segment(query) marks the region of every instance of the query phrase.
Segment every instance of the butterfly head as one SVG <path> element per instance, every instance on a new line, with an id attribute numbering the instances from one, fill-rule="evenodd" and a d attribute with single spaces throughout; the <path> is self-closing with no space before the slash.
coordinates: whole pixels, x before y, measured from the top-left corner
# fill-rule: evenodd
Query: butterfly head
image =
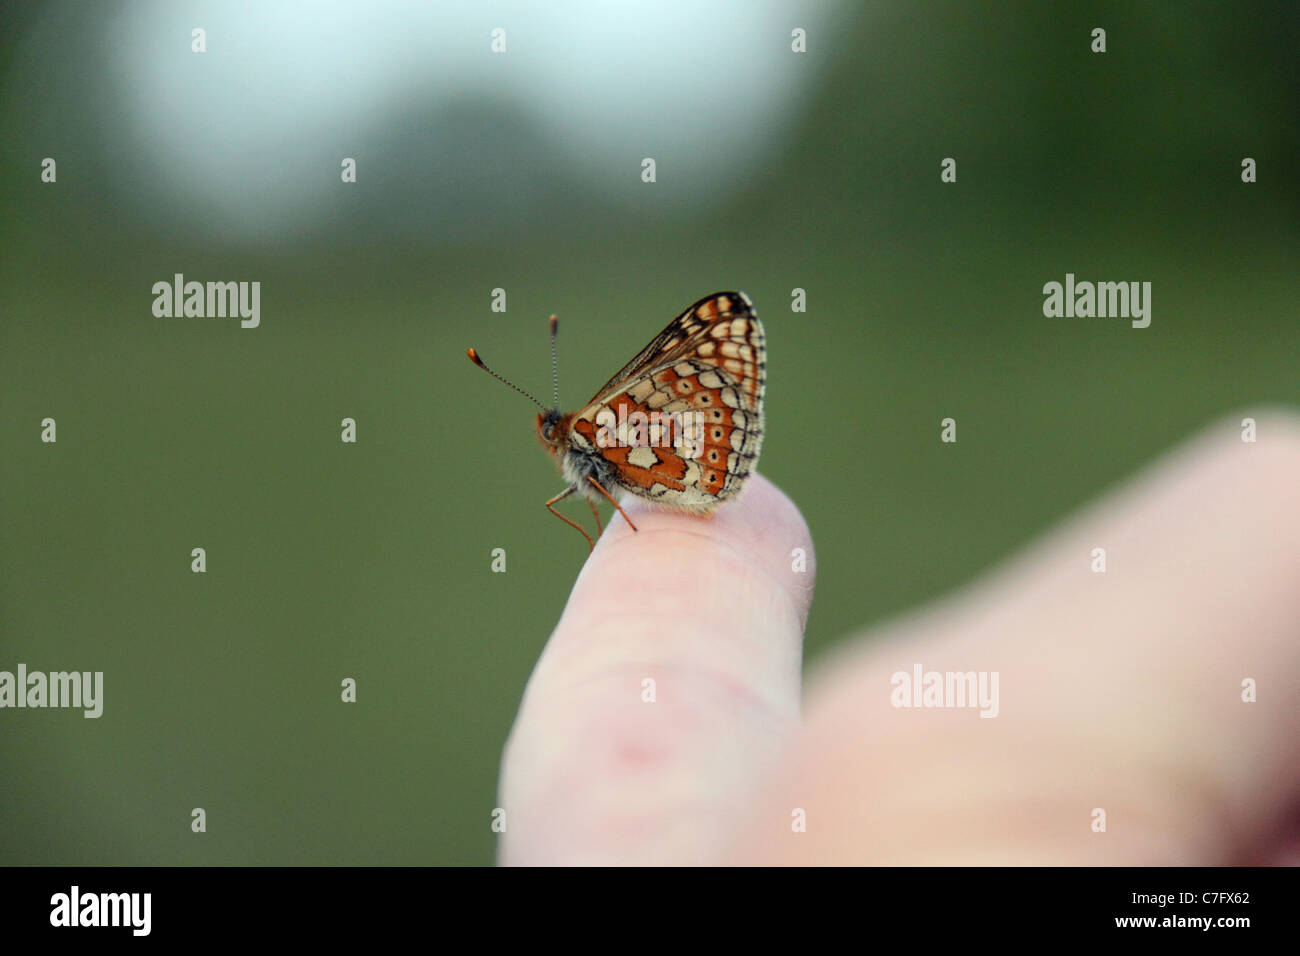
<path id="1" fill-rule="evenodd" d="M 564 429 L 562 424 L 565 417 L 558 409 L 546 409 L 537 416 L 537 433 L 544 447 L 552 454 L 558 454 L 564 446 Z"/>

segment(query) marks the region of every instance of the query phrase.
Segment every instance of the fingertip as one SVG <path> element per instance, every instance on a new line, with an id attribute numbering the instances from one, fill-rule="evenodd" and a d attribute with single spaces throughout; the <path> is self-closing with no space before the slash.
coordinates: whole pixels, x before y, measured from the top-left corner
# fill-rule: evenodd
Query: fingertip
<path id="1" fill-rule="evenodd" d="M 805 621 L 812 599 L 816 573 L 815 552 L 809 527 L 793 500 L 763 475 L 752 474 L 738 498 L 721 504 L 711 515 L 703 516 L 662 508 L 635 498 L 620 503 L 637 527 L 636 533 L 617 513 L 597 544 L 592 563 L 625 556 L 628 548 L 663 563 L 667 574 L 674 562 L 687 568 L 701 560 L 736 561 L 774 582 Z"/>
<path id="2" fill-rule="evenodd" d="M 789 497 L 755 474 L 742 495 L 705 518 L 623 502 L 635 532 L 617 512 L 585 565 L 531 679 L 503 760 L 502 804 L 514 807 L 507 861 L 704 862 L 713 859 L 736 808 L 766 772 L 781 742 L 792 735 L 800 717 L 802 638 L 815 568 L 808 527 Z"/>

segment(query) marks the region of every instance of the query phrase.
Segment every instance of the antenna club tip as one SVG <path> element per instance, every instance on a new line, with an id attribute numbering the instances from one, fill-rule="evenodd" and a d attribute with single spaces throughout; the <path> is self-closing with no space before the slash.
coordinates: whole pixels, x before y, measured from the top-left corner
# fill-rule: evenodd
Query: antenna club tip
<path id="1" fill-rule="evenodd" d="M 475 364 L 480 366 L 484 365 L 476 350 L 472 347 L 467 349 L 467 357 Z"/>
<path id="2" fill-rule="evenodd" d="M 558 316 L 552 314 L 549 318 L 549 325 L 552 332 L 556 330 L 558 326 Z"/>

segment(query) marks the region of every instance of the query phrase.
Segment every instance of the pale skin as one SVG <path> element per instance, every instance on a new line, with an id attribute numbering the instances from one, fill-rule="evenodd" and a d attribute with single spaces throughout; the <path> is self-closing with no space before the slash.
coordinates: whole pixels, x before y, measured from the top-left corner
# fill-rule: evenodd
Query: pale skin
<path id="1" fill-rule="evenodd" d="M 966 588 L 842 643 L 811 675 L 802 704 L 801 643 L 816 574 L 809 532 L 791 499 L 755 474 L 742 496 L 707 520 L 623 502 L 639 532 L 620 518 L 608 523 L 530 680 L 503 758 L 500 805 L 508 814 L 499 857 L 506 864 L 895 864 L 1202 865 L 1297 862 L 1300 810 L 1300 419 L 1289 413 L 1244 412 L 1210 427 Z M 982 720 L 974 710 L 894 708 L 890 677 L 920 662 L 927 670 L 999 672 L 998 717 Z M 863 573 L 888 557 L 888 542 L 862 542 Z M 1258 420 L 1258 441 L 1243 444 L 1238 423 L 1248 414 Z M 1107 550 L 1107 572 L 1092 572 L 1094 547 Z M 795 548 L 806 549 L 807 571 L 791 570 Z M 1241 701 L 1246 678 L 1257 682 L 1257 702 Z M 796 809 L 806 814 L 806 832 L 791 831 Z M 1106 832 L 1094 832 L 1096 808 L 1105 810 Z M 646 678 L 654 681 L 654 703 L 644 702 Z"/>

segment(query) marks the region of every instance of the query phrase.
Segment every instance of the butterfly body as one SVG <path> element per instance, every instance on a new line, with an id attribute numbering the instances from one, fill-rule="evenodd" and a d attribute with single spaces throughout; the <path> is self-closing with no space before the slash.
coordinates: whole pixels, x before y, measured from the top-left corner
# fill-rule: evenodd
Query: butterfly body
<path id="1" fill-rule="evenodd" d="M 559 499 L 578 492 L 594 503 L 606 498 L 618 507 L 612 492 L 621 492 L 664 507 L 704 515 L 738 494 L 755 466 L 762 445 L 766 358 L 763 329 L 748 298 L 741 292 L 720 292 L 703 298 L 682 313 L 578 411 L 565 413 L 546 407 L 535 422 L 539 439 L 556 460 L 568 487 L 546 504 L 548 508 Z M 472 349 L 470 358 L 486 369 Z"/>
<path id="2" fill-rule="evenodd" d="M 549 410 L 538 415 L 538 435 L 547 451 L 556 461 L 562 475 L 569 484 L 571 491 L 577 492 L 594 501 L 603 500 L 588 479 L 593 479 L 606 488 L 617 485 L 614 464 L 607 460 L 583 436 L 572 434 L 572 425 L 577 413 L 562 414 L 557 410 Z"/>

